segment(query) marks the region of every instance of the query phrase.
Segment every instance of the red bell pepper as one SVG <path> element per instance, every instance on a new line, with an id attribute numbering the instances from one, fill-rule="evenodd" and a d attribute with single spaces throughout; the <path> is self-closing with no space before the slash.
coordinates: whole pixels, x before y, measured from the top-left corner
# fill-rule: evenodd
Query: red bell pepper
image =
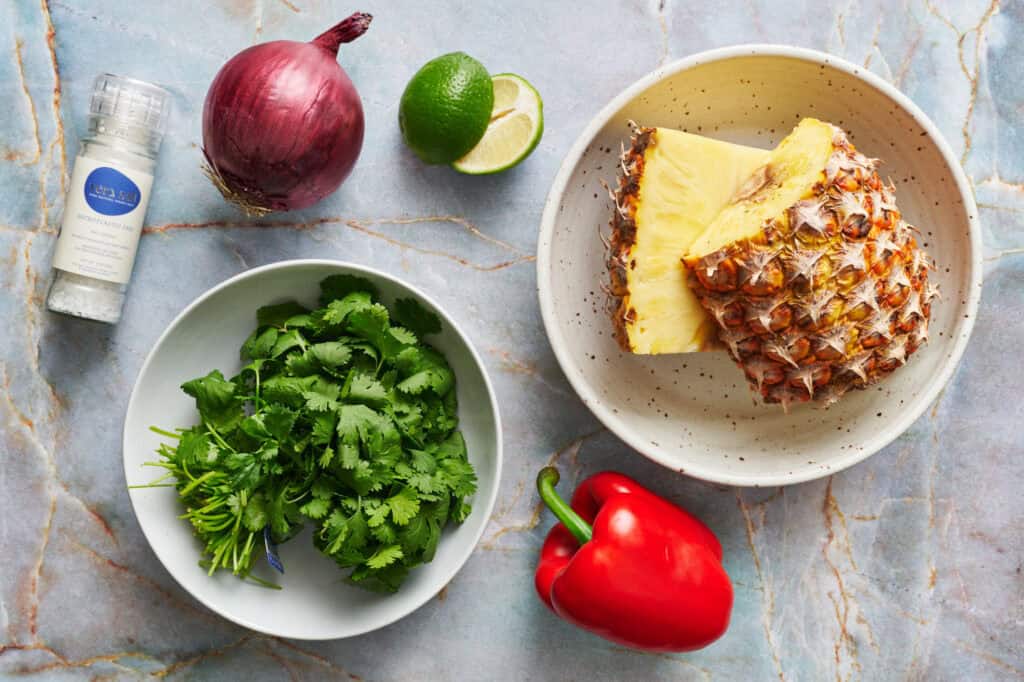
<path id="1" fill-rule="evenodd" d="M 727 631 L 733 599 L 731 582 L 721 563 L 723 549 L 715 536 L 703 523 L 683 509 L 659 497 L 630 478 L 614 472 L 599 473 L 584 480 L 574 493 L 570 508 L 554 490 L 560 474 L 551 466 L 538 473 L 537 484 L 541 497 L 559 520 L 545 539 L 534 583 L 541 599 L 560 617 L 614 642 L 637 649 L 665 652 L 689 651 L 707 646 Z"/>

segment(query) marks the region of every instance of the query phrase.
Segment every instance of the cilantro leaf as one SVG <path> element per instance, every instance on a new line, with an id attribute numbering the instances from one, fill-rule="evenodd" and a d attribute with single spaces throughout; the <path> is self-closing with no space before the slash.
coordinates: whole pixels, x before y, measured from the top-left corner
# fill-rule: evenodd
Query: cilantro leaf
<path id="1" fill-rule="evenodd" d="M 262 494 L 258 493 L 251 497 L 246 505 L 243 515 L 243 523 L 248 530 L 253 531 L 261 531 L 267 525 L 268 519 L 265 500 Z"/>
<path id="2" fill-rule="evenodd" d="M 271 357 L 274 346 L 276 344 L 279 333 L 277 329 L 272 327 L 264 330 L 256 329 L 242 345 L 240 353 L 243 358 L 256 359 L 267 358 Z"/>
<path id="3" fill-rule="evenodd" d="M 364 293 L 373 298 L 378 298 L 377 288 L 367 279 L 356 276 L 344 274 L 337 274 L 325 278 L 320 284 L 321 293 L 320 302 L 322 306 L 326 306 L 332 301 L 342 299 L 354 292 Z"/>
<path id="4" fill-rule="evenodd" d="M 440 459 L 454 458 L 463 459 L 467 459 L 467 450 L 464 438 L 461 433 L 456 431 L 452 433 L 439 444 L 433 453 Z"/>
<path id="5" fill-rule="evenodd" d="M 302 352 L 288 353 L 285 359 L 285 365 L 289 374 L 299 377 L 306 377 L 317 373 L 318 369 L 318 364 L 311 347 Z"/>
<path id="6" fill-rule="evenodd" d="M 183 432 L 179 441 L 177 452 L 178 459 L 185 468 L 193 470 L 204 469 L 214 464 L 218 459 L 219 451 L 212 441 L 208 432 L 203 427 L 197 427 Z"/>
<path id="7" fill-rule="evenodd" d="M 337 424 L 338 416 L 336 412 L 321 412 L 312 416 L 312 427 L 311 434 L 313 442 L 320 445 L 326 445 L 332 442 L 335 432 Z"/>
<path id="8" fill-rule="evenodd" d="M 348 398 L 353 401 L 373 405 L 379 405 L 385 403 L 389 397 L 383 384 L 372 377 L 364 374 L 353 375 L 353 379 L 349 387 Z"/>
<path id="9" fill-rule="evenodd" d="M 337 384 L 318 379 L 303 394 L 307 409 L 314 411 L 331 411 L 338 408 L 338 399 L 342 390 Z"/>
<path id="10" fill-rule="evenodd" d="M 251 453 L 233 453 L 224 458 L 225 467 L 230 474 L 228 480 L 233 490 L 253 490 L 258 484 L 262 475 L 260 461 Z"/>
<path id="11" fill-rule="evenodd" d="M 296 503 L 292 498 L 294 491 L 292 485 L 282 485 L 276 488 L 272 488 L 273 492 L 268 494 L 267 510 L 269 519 L 269 526 L 272 538 L 276 542 L 283 542 L 297 534 L 302 528 L 302 515 Z"/>
<path id="12" fill-rule="evenodd" d="M 426 515 L 417 514 L 411 518 L 408 524 L 399 532 L 399 542 L 402 547 L 405 557 L 410 558 L 427 549 L 431 542 L 432 534 L 430 523 Z"/>
<path id="13" fill-rule="evenodd" d="M 285 327 L 287 322 L 295 316 L 306 314 L 309 310 L 295 301 L 286 301 L 282 303 L 262 307 L 257 310 L 257 321 L 258 327 Z"/>
<path id="14" fill-rule="evenodd" d="M 437 462 L 431 454 L 421 450 L 411 450 L 411 466 L 418 472 L 429 474 L 437 470 Z"/>
<path id="15" fill-rule="evenodd" d="M 301 334 L 298 330 L 289 330 L 279 335 L 271 351 L 271 357 L 277 358 L 292 349 L 297 347 L 305 351 L 307 343 Z"/>
<path id="16" fill-rule="evenodd" d="M 436 314 L 429 310 L 416 299 L 408 298 L 401 298 L 394 301 L 394 317 L 397 322 L 410 330 L 418 336 L 422 337 L 431 334 L 439 333 L 442 329 L 441 320 Z"/>
<path id="17" fill-rule="evenodd" d="M 266 430 L 273 438 L 279 441 L 285 441 L 289 435 L 297 419 L 297 413 L 286 406 L 277 404 L 272 404 L 267 407 L 260 413 Z"/>
<path id="18" fill-rule="evenodd" d="M 418 395 L 428 389 L 439 395 L 444 395 L 450 390 L 454 383 L 454 376 L 443 357 L 437 352 L 425 347 L 410 347 L 403 350 L 396 358 L 396 365 L 404 379 L 396 386 L 399 390 L 412 395 Z"/>
<path id="19" fill-rule="evenodd" d="M 378 550 L 366 561 L 366 565 L 372 569 L 381 569 L 392 564 L 403 557 L 402 548 L 398 545 L 387 545 Z"/>
<path id="20" fill-rule="evenodd" d="M 302 377 L 291 377 L 283 375 L 278 375 L 264 380 L 261 389 L 264 400 L 270 403 L 279 403 L 291 408 L 300 409 L 305 403 L 304 393 L 312 388 L 316 380 L 316 376 Z"/>
<path id="21" fill-rule="evenodd" d="M 415 339 L 405 330 L 396 331 L 390 325 L 389 314 L 386 308 L 377 302 L 367 307 L 351 313 L 346 320 L 346 327 L 352 334 L 367 341 L 377 348 L 382 358 L 389 360 L 401 353 L 410 343 L 415 343 Z"/>
<path id="22" fill-rule="evenodd" d="M 370 510 L 368 514 L 368 527 L 373 528 L 380 526 L 387 520 L 388 516 L 391 512 L 391 508 L 387 505 L 375 501 L 376 503 Z"/>
<path id="23" fill-rule="evenodd" d="M 181 386 L 183 391 L 195 399 L 197 408 L 204 422 L 220 431 L 226 431 L 235 427 L 244 417 L 241 400 L 235 395 L 236 384 L 226 380 L 219 370 L 214 370 L 204 377 L 191 380 Z"/>
<path id="24" fill-rule="evenodd" d="M 472 510 L 472 506 L 461 499 L 458 499 L 453 507 L 449 515 L 449 519 L 457 523 L 461 523 L 468 517 Z"/>
<path id="25" fill-rule="evenodd" d="M 353 314 L 372 308 L 374 304 L 370 295 L 364 292 L 354 292 L 339 300 L 332 301 L 322 312 L 321 317 L 326 324 L 341 325 Z"/>
<path id="26" fill-rule="evenodd" d="M 375 570 L 360 566 L 349 576 L 348 581 L 353 584 L 370 591 L 385 593 L 393 593 L 397 591 L 408 575 L 409 569 L 405 564 L 395 563 L 383 569 Z"/>
<path id="27" fill-rule="evenodd" d="M 327 477 L 319 477 L 315 479 L 310 487 L 310 493 L 314 498 L 323 499 L 330 499 L 334 493 L 334 485 Z"/>
<path id="28" fill-rule="evenodd" d="M 415 334 L 405 328 L 397 326 L 391 326 L 390 331 L 391 337 L 399 343 L 401 344 L 410 346 L 417 343 L 418 340 Z"/>
<path id="29" fill-rule="evenodd" d="M 328 512 L 330 508 L 330 502 L 326 499 L 315 497 L 300 507 L 300 511 L 309 518 L 316 519 L 323 518 Z"/>
<path id="30" fill-rule="evenodd" d="M 370 533 L 373 539 L 379 543 L 385 545 L 396 543 L 398 540 L 398 531 L 395 525 L 388 521 L 384 521 L 380 525 L 370 527 Z"/>
<path id="31" fill-rule="evenodd" d="M 419 504 L 416 491 L 409 487 L 405 487 L 396 494 L 387 499 L 387 504 L 390 509 L 392 517 L 392 521 L 399 526 L 407 525 L 411 519 L 419 513 Z"/>
<path id="32" fill-rule="evenodd" d="M 272 404 L 262 411 L 245 418 L 240 425 L 241 430 L 254 439 L 261 441 L 271 439 L 282 441 L 287 438 L 297 418 L 296 413 L 284 405 Z"/>
<path id="33" fill-rule="evenodd" d="M 312 355 L 321 366 L 332 368 L 337 368 L 348 363 L 352 356 L 352 350 L 345 344 L 338 342 L 323 342 L 311 346 L 310 351 Z"/>

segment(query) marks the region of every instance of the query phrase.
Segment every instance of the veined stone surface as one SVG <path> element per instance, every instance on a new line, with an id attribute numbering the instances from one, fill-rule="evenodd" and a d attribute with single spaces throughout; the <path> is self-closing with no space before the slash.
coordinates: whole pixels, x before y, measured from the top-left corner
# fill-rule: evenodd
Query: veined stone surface
<path id="1" fill-rule="evenodd" d="M 29 680 L 126 679 L 368 680 L 991 680 L 1024 678 L 1024 447 L 1020 349 L 1024 341 L 1024 47 L 1024 5 L 1019 0 L 810 3 L 779 0 L 715 3 L 665 0 L 571 3 L 532 1 L 496 3 L 305 0 L 222 0 L 203 3 L 49 0 L 8 0 L 0 5 L 0 188 L 0 308 L 6 329 L 0 340 L 0 678 Z M 772 490 L 721 489 L 674 475 L 640 457 L 602 429 L 564 381 L 546 341 L 536 300 L 534 256 L 542 203 L 561 159 L 585 123 L 619 90 L 663 62 L 713 47 L 751 41 L 795 44 L 829 51 L 865 66 L 902 89 L 932 117 L 962 159 L 980 204 L 988 271 L 974 339 L 954 379 L 930 411 L 892 445 L 857 467 L 818 482 Z M 128 395 L 143 358 L 161 330 L 189 300 L 229 276 L 265 262 L 312 256 L 353 260 L 395 273 L 429 292 L 459 320 L 484 356 L 501 402 L 507 449 L 501 497 L 480 547 L 445 591 L 415 614 L 384 630 L 355 639 L 322 643 L 289 642 L 248 632 L 208 612 L 175 584 L 150 551 L 131 512 L 121 467 L 120 430 Z M 555 619 L 533 594 L 532 572 L 551 515 L 538 509 L 531 481 L 544 462 L 559 462 L 567 490 L 582 476 L 607 467 L 626 472 L 702 516 L 721 538 L 736 593 L 732 627 L 713 647 L 688 655 L 645 655 L 618 648 Z M 341 49 L 341 61 L 362 94 L 368 126 L 363 154 L 352 176 L 338 192 L 313 209 L 253 222 L 228 206 L 200 171 L 200 115 L 206 88 L 223 61 L 255 41 L 311 38 L 357 8 L 376 15 L 368 36 Z M 113 328 L 50 315 L 42 306 L 68 172 L 83 133 L 92 81 L 103 70 L 161 82 L 174 92 L 175 115 L 164 145 L 124 321 Z M 517 169 L 494 177 L 473 178 L 421 164 L 402 145 L 396 121 L 398 99 L 411 73 L 433 56 L 461 48 L 496 72 L 515 71 L 534 83 L 545 99 L 546 131 L 534 155 Z"/>

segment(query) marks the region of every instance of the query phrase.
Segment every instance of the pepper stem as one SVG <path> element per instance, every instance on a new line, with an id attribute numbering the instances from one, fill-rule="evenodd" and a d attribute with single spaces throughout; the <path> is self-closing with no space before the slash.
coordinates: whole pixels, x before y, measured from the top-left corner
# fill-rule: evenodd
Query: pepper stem
<path id="1" fill-rule="evenodd" d="M 546 505 L 577 540 L 581 545 L 592 539 L 592 527 L 558 495 L 554 488 L 561 476 L 555 467 L 547 466 L 540 470 L 537 477 L 536 485 L 541 498 Z"/>
<path id="2" fill-rule="evenodd" d="M 372 15 L 361 12 L 356 12 L 336 25 L 326 31 L 310 42 L 324 48 L 336 55 L 341 44 L 351 42 L 366 32 L 372 19 Z"/>

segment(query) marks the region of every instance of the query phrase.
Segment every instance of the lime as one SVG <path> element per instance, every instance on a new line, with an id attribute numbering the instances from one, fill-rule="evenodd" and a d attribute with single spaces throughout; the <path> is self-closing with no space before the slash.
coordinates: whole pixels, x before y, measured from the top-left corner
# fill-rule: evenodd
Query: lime
<path id="1" fill-rule="evenodd" d="M 399 124 L 406 143 L 424 162 L 432 164 L 449 164 L 463 156 L 478 143 L 486 130 L 490 120 L 494 99 L 494 93 L 490 75 L 481 63 L 461 51 L 444 55 L 427 62 L 410 80 L 401 98 L 399 112 Z"/>
<path id="2" fill-rule="evenodd" d="M 515 166 L 528 156 L 538 144 L 543 132 L 543 105 L 540 95 L 525 79 L 513 74 L 500 74 L 493 77 L 494 104 L 487 129 L 481 140 L 465 155 L 452 164 L 455 169 L 463 173 L 478 175 L 496 173 Z"/>

